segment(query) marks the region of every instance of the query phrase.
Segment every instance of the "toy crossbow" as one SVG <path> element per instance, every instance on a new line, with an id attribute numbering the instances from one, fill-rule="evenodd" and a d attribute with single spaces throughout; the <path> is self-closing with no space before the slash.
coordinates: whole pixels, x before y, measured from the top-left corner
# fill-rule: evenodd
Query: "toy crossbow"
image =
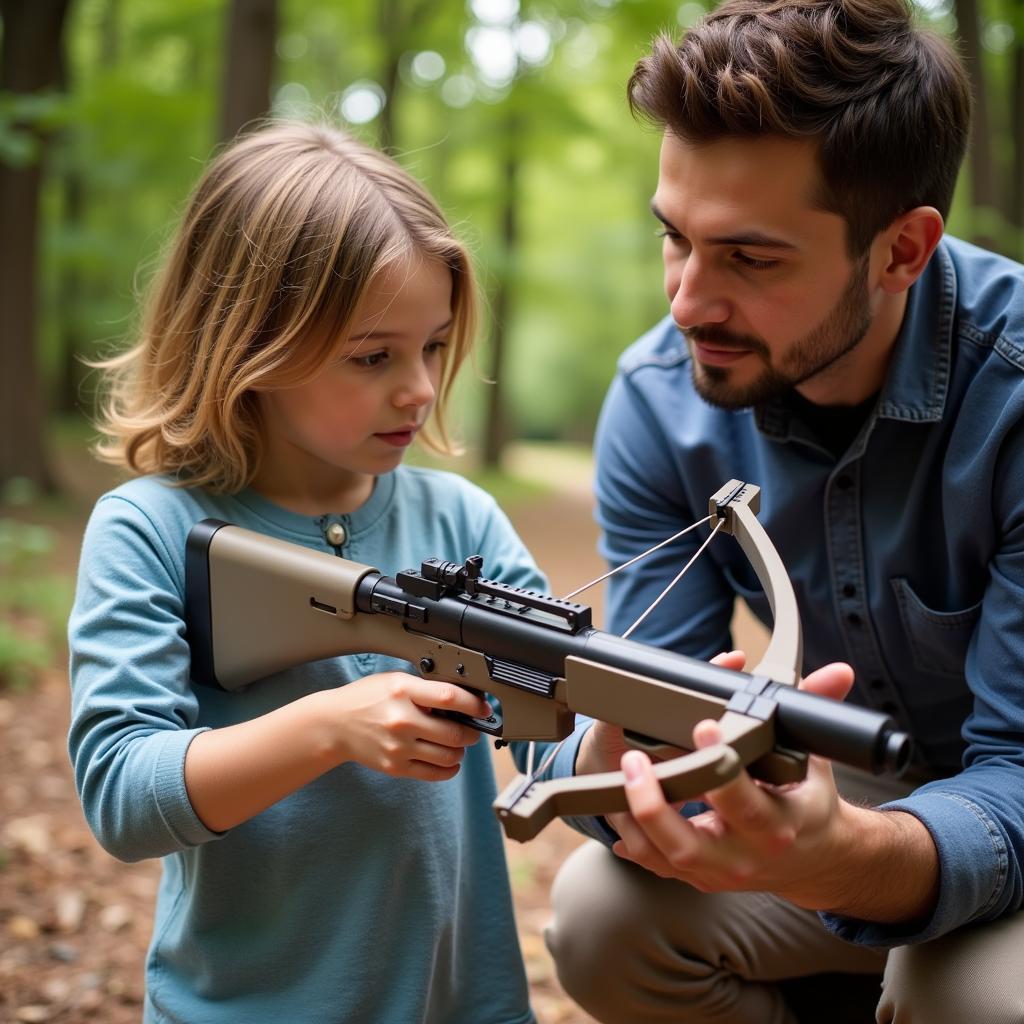
<path id="1" fill-rule="evenodd" d="M 514 741 L 562 741 L 572 733 L 577 714 L 621 725 L 630 744 L 667 758 L 653 766 L 668 801 L 688 800 L 725 783 L 745 769 L 755 777 L 779 785 L 804 778 L 808 754 L 816 754 L 874 772 L 899 774 L 910 760 L 911 739 L 883 714 L 797 690 L 802 660 L 801 629 L 795 595 L 782 561 L 756 517 L 760 492 L 757 486 L 733 479 L 709 499 L 709 516 L 686 530 L 708 523 L 712 533 L 660 597 L 659 602 L 719 532 L 733 535 L 752 564 L 773 611 L 773 633 L 762 660 L 748 673 L 730 670 L 627 639 L 656 603 L 621 637 L 593 628 L 590 607 L 484 578 L 480 555 L 458 563 L 432 558 L 391 578 L 371 567 L 214 520 L 202 520 L 189 533 L 186 556 L 186 620 L 194 682 L 234 691 L 293 666 L 339 655 L 372 652 L 404 659 L 425 677 L 449 680 L 500 701 L 500 708 L 484 720 L 448 713 L 505 744 Z M 499 795 L 494 806 L 507 836 L 524 842 L 556 817 L 601 815 L 627 809 L 621 771 L 544 780 L 555 747 L 534 772 L 532 764 Z M 693 726 L 707 717 L 719 720 L 722 743 L 692 751 Z"/>

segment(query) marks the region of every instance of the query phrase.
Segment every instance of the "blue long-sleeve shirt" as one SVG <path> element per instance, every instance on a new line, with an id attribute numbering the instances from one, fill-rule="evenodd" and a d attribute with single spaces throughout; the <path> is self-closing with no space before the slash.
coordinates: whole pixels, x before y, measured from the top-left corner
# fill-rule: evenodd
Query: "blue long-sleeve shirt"
<path id="1" fill-rule="evenodd" d="M 524 1024 L 531 1020 L 500 831 L 490 806 L 496 792 L 491 757 L 484 741 L 468 749 L 458 776 L 441 784 L 387 777 L 353 762 L 340 765 L 251 819 L 222 834 L 210 832 L 195 814 L 183 783 L 188 743 L 202 730 L 245 721 L 317 689 L 340 686 L 370 673 L 411 667 L 372 653 L 325 660 L 276 674 L 231 694 L 191 683 L 183 617 L 185 537 L 193 523 L 210 516 L 331 554 L 324 532 L 334 522 L 345 528 L 340 555 L 392 574 L 432 556 L 458 561 L 480 552 L 488 576 L 543 591 L 544 581 L 506 518 L 488 495 L 453 475 L 403 467 L 379 478 L 370 500 L 352 514 L 318 519 L 286 511 L 250 491 L 218 498 L 199 489 L 174 488 L 161 478 L 142 478 L 121 486 L 98 501 L 85 534 L 70 633 L 72 689 L 71 755 L 86 817 L 100 842 L 120 859 L 164 858 L 146 974 L 146 1023 L 219 1024 L 337 1021 L 361 1024 Z"/>
<path id="2" fill-rule="evenodd" d="M 707 500 L 726 481 L 737 477 L 762 487 L 760 518 L 792 577 L 804 626 L 806 673 L 837 658 L 851 663 L 857 678 L 850 700 L 889 713 L 914 736 L 922 770 L 935 780 L 890 806 L 917 815 L 934 837 L 940 864 L 939 899 L 929 919 L 911 926 L 879 925 L 824 914 L 826 924 L 847 940 L 889 946 L 933 938 L 968 922 L 991 919 L 1021 907 L 1024 896 L 1024 267 L 961 242 L 945 239 L 912 291 L 879 401 L 846 451 L 836 457 L 781 400 L 753 410 L 727 411 L 707 405 L 694 390 L 687 345 L 668 318 L 624 352 L 604 407 L 598 430 L 596 490 L 604 556 L 616 566 L 706 514 Z M 729 625 L 736 594 L 766 623 L 771 612 L 752 568 L 732 540 L 718 537 L 686 577 L 632 635 L 636 639 L 702 658 L 730 648 Z M 708 534 L 705 527 L 612 578 L 607 603 L 607 629 L 620 633 L 639 616 Z M 557 757 L 556 773 L 570 772 L 579 736 Z"/>

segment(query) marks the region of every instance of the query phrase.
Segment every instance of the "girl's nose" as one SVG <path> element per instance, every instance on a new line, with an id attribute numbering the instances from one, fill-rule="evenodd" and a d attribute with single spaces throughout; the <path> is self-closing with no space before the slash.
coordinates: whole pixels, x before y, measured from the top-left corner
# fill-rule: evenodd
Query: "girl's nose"
<path id="1" fill-rule="evenodd" d="M 398 407 L 412 406 L 417 408 L 430 404 L 436 396 L 436 384 L 428 367 L 422 363 L 405 375 L 394 396 L 394 404 Z"/>

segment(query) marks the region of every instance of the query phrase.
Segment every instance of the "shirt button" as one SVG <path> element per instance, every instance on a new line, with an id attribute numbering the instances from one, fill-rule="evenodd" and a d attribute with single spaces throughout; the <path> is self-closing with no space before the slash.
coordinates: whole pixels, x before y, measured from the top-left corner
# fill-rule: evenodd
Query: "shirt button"
<path id="1" fill-rule="evenodd" d="M 842 588 L 842 593 L 844 597 L 851 598 L 856 595 L 856 588 L 854 585 L 847 583 Z"/>
<path id="2" fill-rule="evenodd" d="M 333 547 L 339 547 L 343 545 L 347 538 L 347 532 L 344 526 L 340 523 L 335 522 L 329 525 L 325 532 L 325 536 L 329 544 Z"/>
<path id="3" fill-rule="evenodd" d="M 836 479 L 836 484 L 839 489 L 843 491 L 849 490 L 853 485 L 853 480 L 849 475 L 843 474 Z"/>
<path id="4" fill-rule="evenodd" d="M 896 704 L 890 701 L 886 701 L 881 704 L 881 710 L 891 716 L 895 716 L 899 710 Z"/>
<path id="5" fill-rule="evenodd" d="M 861 624 L 862 620 L 860 615 L 856 613 L 851 613 L 846 616 L 848 624 L 855 626 L 859 626 Z"/>
<path id="6" fill-rule="evenodd" d="M 885 681 L 879 678 L 874 678 L 869 681 L 869 685 L 872 689 L 877 690 L 883 690 L 885 687 Z"/>

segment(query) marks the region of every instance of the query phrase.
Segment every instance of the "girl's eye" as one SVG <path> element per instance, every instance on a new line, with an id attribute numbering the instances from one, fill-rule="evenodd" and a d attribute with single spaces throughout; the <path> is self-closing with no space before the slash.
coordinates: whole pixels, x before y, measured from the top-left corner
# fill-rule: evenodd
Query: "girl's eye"
<path id="1" fill-rule="evenodd" d="M 371 368 L 381 365 L 387 358 L 387 353 L 380 351 L 364 355 L 354 355 L 350 357 L 349 361 L 360 367 Z"/>
<path id="2" fill-rule="evenodd" d="M 440 354 L 448 345 L 447 341 L 438 339 L 438 340 L 429 341 L 424 350 L 430 355 Z"/>
<path id="3" fill-rule="evenodd" d="M 733 255 L 734 259 L 745 268 L 756 270 L 768 270 L 777 266 L 779 261 L 775 260 L 763 260 L 757 259 L 737 250 Z"/>

